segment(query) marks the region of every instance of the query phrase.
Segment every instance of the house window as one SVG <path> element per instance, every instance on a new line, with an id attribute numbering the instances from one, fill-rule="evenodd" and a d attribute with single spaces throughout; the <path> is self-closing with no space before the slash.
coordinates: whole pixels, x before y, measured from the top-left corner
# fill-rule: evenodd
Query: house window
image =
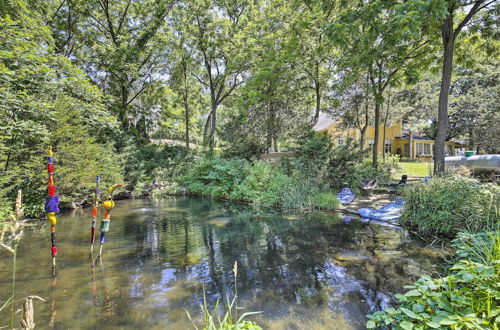
<path id="1" fill-rule="evenodd" d="M 374 143 L 374 139 L 368 139 L 368 147 L 371 151 L 373 149 Z"/>
<path id="2" fill-rule="evenodd" d="M 431 156 L 433 155 L 432 148 L 432 144 L 424 143 L 416 143 L 416 155 L 419 156 Z"/>
<path id="3" fill-rule="evenodd" d="M 390 140 L 385 140 L 384 145 L 384 151 L 387 155 L 387 153 L 391 153 L 392 151 L 392 141 Z"/>

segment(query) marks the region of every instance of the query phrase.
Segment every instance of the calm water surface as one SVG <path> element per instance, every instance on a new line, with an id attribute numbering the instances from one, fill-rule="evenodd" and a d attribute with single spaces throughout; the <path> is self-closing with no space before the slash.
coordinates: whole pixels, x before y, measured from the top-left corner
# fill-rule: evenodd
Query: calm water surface
<path id="1" fill-rule="evenodd" d="M 219 298 L 225 299 L 227 293 L 234 294 L 233 262 L 238 261 L 237 285 L 240 311 L 263 311 L 252 318 L 267 329 L 363 329 L 366 314 L 390 303 L 391 296 L 422 273 L 432 273 L 441 263 L 439 251 L 433 250 L 401 229 L 359 222 L 343 223 L 335 213 L 299 214 L 192 198 L 167 198 L 163 199 L 118 201 L 111 214 L 111 227 L 106 239 L 103 256 L 100 260 L 89 257 L 89 235 L 91 208 L 59 215 L 57 226 L 59 256 L 56 277 L 52 278 L 50 250 L 50 230 L 47 222 L 40 222 L 28 230 L 18 248 L 15 299 L 30 295 L 42 296 L 46 302 L 35 302 L 35 323 L 39 329 L 192 329 L 185 310 L 199 319 L 204 286 L 211 305 Z M 6 301 L 12 293 L 12 265 L 10 256 L 0 251 L 0 302 Z M 0 312 L 0 326 L 10 326 L 11 309 Z M 14 326 L 18 327 L 21 315 L 14 314 Z"/>

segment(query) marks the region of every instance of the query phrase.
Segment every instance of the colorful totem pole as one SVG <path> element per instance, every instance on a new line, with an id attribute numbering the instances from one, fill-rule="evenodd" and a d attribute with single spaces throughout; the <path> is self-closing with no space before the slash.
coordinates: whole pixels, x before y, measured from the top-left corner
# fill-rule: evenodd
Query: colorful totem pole
<path id="1" fill-rule="evenodd" d="M 45 202 L 45 210 L 47 213 L 47 217 L 50 223 L 51 227 L 51 245 L 52 263 L 54 268 L 56 264 L 56 258 L 57 252 L 56 241 L 55 226 L 57 221 L 56 217 L 56 213 L 60 212 L 58 205 L 59 203 L 59 196 L 55 194 L 55 189 L 53 175 L 54 175 L 53 154 L 51 145 L 47 148 L 48 156 L 48 162 L 47 166 L 48 176 L 48 195 Z"/>
<path id="2" fill-rule="evenodd" d="M 95 238 L 95 233 L 96 225 L 98 210 L 98 206 L 100 199 L 100 191 L 99 189 L 100 177 L 98 174 L 96 177 L 96 187 L 94 199 L 94 203 L 92 216 L 91 231 L 91 236 L 90 240 L 91 246 L 91 254 L 93 251 L 94 244 Z"/>
<path id="3" fill-rule="evenodd" d="M 112 208 L 114 208 L 115 204 L 112 198 L 113 198 L 113 193 L 115 189 L 124 186 L 121 184 L 116 184 L 112 186 L 107 190 L 107 195 L 106 199 L 102 204 L 105 210 L 105 211 L 100 227 L 101 234 L 100 239 L 100 244 L 99 257 L 102 253 L 102 250 L 105 238 L 105 233 L 109 231 L 110 219 L 110 212 Z"/>

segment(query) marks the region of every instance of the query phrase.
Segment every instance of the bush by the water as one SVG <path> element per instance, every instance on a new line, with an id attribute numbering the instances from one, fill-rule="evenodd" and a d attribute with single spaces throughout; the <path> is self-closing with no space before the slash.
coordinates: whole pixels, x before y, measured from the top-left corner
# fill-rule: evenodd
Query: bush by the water
<path id="1" fill-rule="evenodd" d="M 309 180 L 297 171 L 287 174 L 278 165 L 255 161 L 251 163 L 244 159 L 236 158 L 226 159 L 214 157 L 203 157 L 196 160 L 186 175 L 180 178 L 181 184 L 185 186 L 189 193 L 193 194 L 233 200 L 250 202 L 263 206 L 282 206 L 286 208 L 318 209 L 334 209 L 338 207 L 338 202 L 334 194 L 328 191 L 323 192 Z"/>
<path id="2" fill-rule="evenodd" d="M 251 202 L 263 206 L 281 206 L 287 208 L 316 209 L 332 210 L 338 207 L 339 203 L 335 195 L 342 187 L 351 187 L 354 191 L 360 192 L 360 181 L 377 178 L 381 181 L 388 181 L 392 171 L 398 168 L 398 156 L 388 156 L 385 161 L 380 161 L 376 170 L 368 161 L 362 161 L 362 154 L 356 145 L 350 143 L 344 147 L 333 148 L 330 136 L 326 134 L 312 132 L 303 138 L 302 144 L 295 151 L 295 155 L 282 159 L 281 164 L 270 164 L 258 160 L 250 161 L 246 159 L 238 158 L 201 157 L 193 158 L 188 171 L 183 175 L 179 176 L 178 181 L 180 185 L 185 187 L 189 193 L 226 199 Z"/>
<path id="3" fill-rule="evenodd" d="M 390 325 L 395 329 L 498 329 L 498 323 L 500 319 L 500 233 L 497 229 L 494 233 L 472 235 L 468 234 L 462 234 L 453 242 L 456 249 L 456 259 L 449 275 L 443 278 L 435 279 L 425 275 L 412 285 L 404 287 L 410 290 L 404 294 L 395 295 L 401 305 L 395 308 L 388 308 L 384 311 L 377 312 L 368 316 L 367 328 L 386 328 Z"/>
<path id="4" fill-rule="evenodd" d="M 403 196 L 406 202 L 402 215 L 402 223 L 418 228 L 420 232 L 435 234 L 454 235 L 461 231 L 478 232 L 488 230 L 495 230 L 500 218 L 500 189 L 498 185 L 489 183 L 484 184 L 474 179 L 454 175 L 442 178 L 433 178 L 430 182 L 417 184 L 408 186 L 403 192 Z"/>

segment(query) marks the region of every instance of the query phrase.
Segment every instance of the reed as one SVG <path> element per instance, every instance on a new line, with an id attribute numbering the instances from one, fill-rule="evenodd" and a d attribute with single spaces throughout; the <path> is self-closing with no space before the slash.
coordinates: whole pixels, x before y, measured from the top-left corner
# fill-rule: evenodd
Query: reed
<path id="1" fill-rule="evenodd" d="M 420 183 L 408 186 L 402 191 L 405 199 L 405 207 L 402 214 L 402 223 L 415 228 L 420 232 L 449 236 L 454 236 L 458 233 L 464 231 L 474 232 L 491 231 L 495 230 L 500 218 L 500 187 L 495 184 L 484 184 L 474 179 L 462 177 L 457 175 L 454 175 L 442 178 L 433 178 L 429 183 Z"/>
<path id="2" fill-rule="evenodd" d="M 237 263 L 235 262 L 233 270 L 235 281 L 234 283 L 235 287 L 235 294 L 231 300 L 227 294 L 226 301 L 225 311 L 221 316 L 220 307 L 220 299 L 217 299 L 214 308 L 210 310 L 206 295 L 205 287 L 203 285 L 203 303 L 201 306 L 203 317 L 203 330 L 232 330 L 230 329 L 262 330 L 261 327 L 250 321 L 245 320 L 248 316 L 261 313 L 262 312 L 247 312 L 238 317 L 237 292 Z M 200 329 L 187 310 L 186 311 L 187 315 L 195 330 L 200 330 Z"/>

